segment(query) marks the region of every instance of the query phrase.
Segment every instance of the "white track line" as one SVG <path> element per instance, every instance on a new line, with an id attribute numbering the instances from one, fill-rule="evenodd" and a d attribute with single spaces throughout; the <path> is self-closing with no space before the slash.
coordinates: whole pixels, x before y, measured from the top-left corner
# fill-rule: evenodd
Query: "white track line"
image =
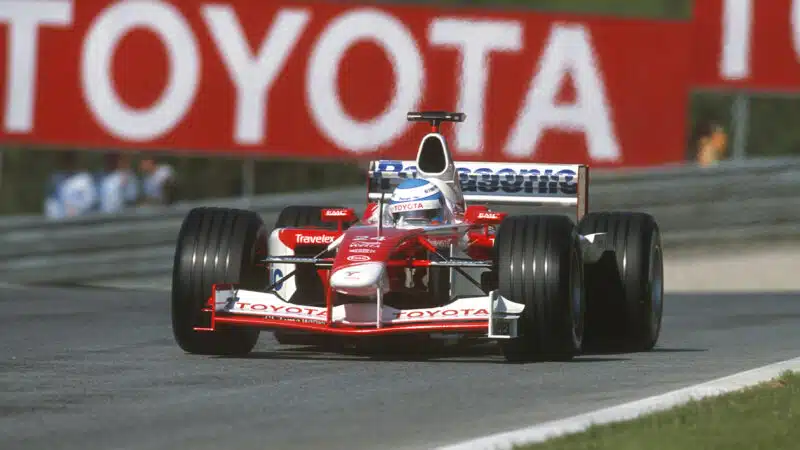
<path id="1" fill-rule="evenodd" d="M 800 358 L 789 360 L 780 362 L 663 394 L 559 420 L 552 421 L 508 432 L 494 434 L 489 436 L 442 447 L 438 450 L 510 449 L 515 445 L 543 442 L 554 437 L 580 432 L 585 430 L 594 424 L 604 424 L 630 420 L 649 413 L 666 410 L 686 403 L 693 399 L 698 399 L 720 395 L 764 382 L 777 377 L 787 370 L 800 371 Z"/>

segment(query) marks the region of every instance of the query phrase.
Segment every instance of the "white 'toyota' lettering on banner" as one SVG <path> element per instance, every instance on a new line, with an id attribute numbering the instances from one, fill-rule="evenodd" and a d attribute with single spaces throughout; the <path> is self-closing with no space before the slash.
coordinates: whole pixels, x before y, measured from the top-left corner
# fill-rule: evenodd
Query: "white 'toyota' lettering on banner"
<path id="1" fill-rule="evenodd" d="M 466 113 L 469 120 L 455 129 L 456 145 L 465 153 L 479 153 L 485 143 L 483 133 L 486 97 L 486 91 L 489 75 L 488 55 L 493 51 L 506 52 L 516 52 L 522 49 L 522 25 L 517 21 L 481 21 L 450 19 L 435 19 L 430 27 L 429 38 L 430 42 L 437 45 L 455 47 L 461 52 L 460 85 L 457 110 Z"/>
<path id="2" fill-rule="evenodd" d="M 583 26 L 554 26 L 540 62 L 540 69 L 532 80 L 523 109 L 511 132 L 505 152 L 516 157 L 529 157 L 535 155 L 538 143 L 545 130 L 552 128 L 585 132 L 587 139 L 589 154 L 594 159 L 603 161 L 616 160 L 621 156 L 619 143 L 614 130 L 611 111 L 605 92 L 599 66 L 591 46 L 589 33 Z M 571 74 L 576 86 L 576 102 L 571 105 L 556 105 L 556 97 L 563 78 Z"/>
<path id="3" fill-rule="evenodd" d="M 658 131 L 663 121 L 653 121 L 645 131 L 632 131 L 623 119 L 661 107 L 636 99 L 639 93 L 617 94 L 623 81 L 605 79 L 603 59 L 614 48 L 636 38 L 589 18 L 569 23 L 527 13 L 462 17 L 421 6 L 398 11 L 374 7 L 325 5 L 318 7 L 237 0 L 195 4 L 157 0 L 123 0 L 111 3 L 94 0 L 7 0 L 0 2 L 0 24 L 6 25 L 8 40 L 4 133 L 28 134 L 30 142 L 72 141 L 106 145 L 134 143 L 142 149 L 169 146 L 220 152 L 235 147 L 249 147 L 252 152 L 294 152 L 302 156 L 371 153 L 405 140 L 410 126 L 404 114 L 420 108 L 450 108 L 467 113 L 468 121 L 453 128 L 455 153 L 510 160 L 539 158 L 556 145 L 542 144 L 549 131 L 583 135 L 589 161 L 622 163 L 622 139 L 633 133 L 633 145 Z M 144 30 L 157 41 L 132 51 L 163 51 L 166 57 L 165 84 L 154 96 L 114 73 L 114 60 L 124 51 L 123 41 L 136 30 Z M 351 48 L 365 42 L 384 54 L 393 74 L 354 94 L 340 92 L 339 77 L 344 68 L 362 73 L 370 70 L 363 61 L 348 59 Z M 364 109 L 362 97 L 378 97 L 384 87 L 390 88 L 387 106 L 368 119 L 353 112 Z M 58 33 L 70 33 L 63 53 L 75 53 L 75 67 L 64 66 L 52 42 L 39 46 L 40 36 L 54 40 Z M 37 75 L 54 73 L 54 63 L 65 75 L 46 90 L 49 98 L 37 99 Z M 729 74 L 748 73 L 740 55 L 748 53 L 734 44 L 725 66 Z M 730 1 L 733 30 L 747 30 L 746 7 Z M 136 52 L 138 59 L 124 68 L 136 74 L 161 69 Z M 63 110 L 79 112 L 67 125 L 52 112 L 53 105 L 72 101 Z M 573 80 L 575 99 L 563 102 L 557 99 L 566 79 Z M 125 92 L 132 84 L 138 97 L 150 96 L 149 104 L 143 107 Z M 570 145 L 568 159 L 582 157 L 583 145 Z M 637 46 L 629 47 L 646 59 L 650 57 Z M 509 73 L 510 64 L 518 64 L 525 69 Z M 56 33 L 39 33 L 45 27 L 56 28 Z M 621 104 L 626 112 L 615 120 Z M 800 16 L 796 2 L 792 18 Z M 661 57 L 647 60 L 658 66 Z M 640 58 L 622 64 L 638 65 Z M 658 36 L 674 33 L 664 28 Z"/>
<path id="4" fill-rule="evenodd" d="M 766 46 L 772 42 L 764 40 L 759 48 L 755 48 L 754 41 L 757 37 L 764 39 L 770 36 L 785 36 L 771 28 L 789 25 L 791 42 L 789 43 L 796 59 L 800 57 L 800 0 L 791 0 L 791 10 L 781 11 L 774 13 L 770 12 L 766 17 L 772 17 L 788 15 L 788 21 L 783 23 L 761 23 L 762 32 L 757 31 L 756 17 L 765 17 L 766 14 L 756 14 L 756 0 L 717 0 L 722 2 L 721 25 L 719 68 L 719 76 L 722 80 L 731 81 L 738 81 L 747 80 L 757 72 L 765 72 L 764 68 L 754 70 L 752 66 L 754 59 L 754 52 L 768 52 L 774 49 Z M 786 8 L 789 3 L 762 1 L 757 6 L 761 8 Z"/>
<path id="5" fill-rule="evenodd" d="M 425 79 L 425 74 L 421 55 L 414 39 L 409 30 L 395 17 L 376 9 L 366 8 L 345 13 L 332 21 L 320 36 L 309 58 L 306 86 L 306 93 L 311 116 L 318 128 L 339 147 L 355 152 L 374 151 L 375 147 L 387 144 L 405 131 L 407 124 L 403 119 L 407 112 L 415 109 L 421 97 Z M 365 123 L 355 121 L 347 114 L 338 95 L 337 74 L 346 51 L 357 42 L 363 40 L 369 40 L 379 45 L 391 59 L 395 78 L 395 88 L 390 106 L 379 116 Z"/>
<path id="6" fill-rule="evenodd" d="M 4 127 L 8 132 L 30 133 L 34 126 L 34 110 L 38 64 L 39 26 L 68 27 L 73 21 L 72 3 L 67 1 L 29 0 L 6 0 L 0 3 L 0 24 L 7 24 L 8 32 L 8 41 L 6 86 L 4 116 Z"/>
<path id="7" fill-rule="evenodd" d="M 107 131 L 121 139 L 131 141 L 148 141 L 162 136 L 177 126 L 191 109 L 197 90 L 201 71 L 199 51 L 194 33 L 182 14 L 173 6 L 167 3 L 155 1 L 119 2 L 110 6 L 94 20 L 84 42 L 82 58 L 82 78 L 85 99 L 96 120 L 104 126 Z M 168 53 L 169 71 L 167 85 L 160 97 L 148 108 L 141 110 L 129 107 L 119 96 L 115 89 L 112 65 L 115 50 L 125 36 L 135 28 L 144 28 L 158 36 Z"/>
<path id="8" fill-rule="evenodd" d="M 725 0 L 723 16 L 723 37 L 722 58 L 720 70 L 722 76 L 727 79 L 734 80 L 748 77 L 750 72 L 750 55 L 752 20 L 752 0 Z"/>
<path id="9" fill-rule="evenodd" d="M 240 144 L 260 144 L 265 138 L 267 96 L 275 80 L 285 65 L 302 32 L 310 18 L 310 14 L 304 10 L 283 10 L 278 13 L 256 56 L 254 57 L 245 38 L 245 34 L 231 6 L 203 6 L 203 14 L 220 55 L 237 90 L 237 101 L 234 140 Z"/>

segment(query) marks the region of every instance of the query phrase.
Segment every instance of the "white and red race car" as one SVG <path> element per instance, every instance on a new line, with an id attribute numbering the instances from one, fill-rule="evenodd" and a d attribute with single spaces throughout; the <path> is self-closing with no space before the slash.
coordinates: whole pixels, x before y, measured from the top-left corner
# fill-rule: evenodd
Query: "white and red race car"
<path id="1" fill-rule="evenodd" d="M 462 122 L 466 117 L 461 113 L 425 112 L 408 114 L 408 121 L 428 121 L 433 129 L 422 138 L 415 162 L 380 160 L 370 163 L 366 211 L 360 216 L 350 207 L 287 206 L 271 232 L 255 211 L 200 207 L 189 212 L 180 230 L 174 261 L 171 312 L 174 337 L 184 351 L 200 354 L 247 354 L 254 348 L 261 330 L 273 330 L 281 342 L 290 343 L 310 334 L 328 341 L 345 338 L 354 343 L 373 341 L 384 335 L 456 336 L 497 340 L 508 360 L 517 361 L 570 359 L 591 343 L 623 343 L 626 349 L 643 352 L 652 348 L 659 338 L 663 305 L 663 264 L 659 229 L 651 215 L 633 212 L 588 212 L 589 166 L 523 163 L 454 162 L 439 127 L 442 122 Z M 413 178 L 433 180 L 445 191 L 452 219 L 443 224 L 416 227 L 394 226 L 384 212 L 386 198 L 401 181 Z M 537 205 L 574 207 L 575 221 L 565 214 L 537 214 Z M 494 208 L 501 205 L 529 208 L 531 212 L 515 216 Z"/>

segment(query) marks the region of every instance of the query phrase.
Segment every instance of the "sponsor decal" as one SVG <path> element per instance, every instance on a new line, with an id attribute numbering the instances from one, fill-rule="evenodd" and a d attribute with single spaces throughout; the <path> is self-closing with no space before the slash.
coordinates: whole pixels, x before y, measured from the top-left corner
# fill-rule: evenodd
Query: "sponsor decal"
<path id="1" fill-rule="evenodd" d="M 458 309 L 452 309 L 441 308 L 437 309 L 420 311 L 401 311 L 394 313 L 394 319 L 424 319 L 441 317 L 462 318 L 489 317 L 489 313 L 487 309 L 483 308 L 477 309 L 470 308 Z"/>
<path id="2" fill-rule="evenodd" d="M 400 202 L 403 201 L 411 201 L 426 197 L 439 191 L 439 189 L 436 185 L 430 184 L 432 185 L 412 188 L 410 189 L 397 189 L 393 195 L 392 200 Z"/>
<path id="3" fill-rule="evenodd" d="M 542 195 L 550 194 L 573 195 L 577 194 L 578 179 L 577 172 L 571 168 L 549 169 L 526 168 L 512 167 L 480 167 L 479 162 L 474 169 L 467 167 L 458 167 L 457 170 L 462 191 L 466 194 L 475 193 L 537 194 Z M 416 178 L 418 173 L 416 167 L 411 165 L 404 165 L 402 161 L 387 161 L 379 161 L 378 170 L 392 177 L 402 178 Z"/>
<path id="4" fill-rule="evenodd" d="M 356 270 L 345 270 L 344 272 L 343 270 L 344 276 L 344 278 L 348 279 L 355 280 L 359 279 L 360 277 L 361 272 Z"/>
<path id="5" fill-rule="evenodd" d="M 355 236 L 354 238 L 353 236 L 353 241 L 357 241 L 361 242 L 366 241 L 370 242 L 373 241 L 382 241 L 386 240 L 386 236 Z"/>
<path id="6" fill-rule="evenodd" d="M 283 272 L 279 269 L 271 269 L 270 283 L 275 284 L 274 290 L 279 291 L 283 288 L 283 283 L 282 279 L 284 276 Z"/>
<path id="7" fill-rule="evenodd" d="M 480 212 L 477 217 L 477 219 L 481 220 L 498 220 L 502 218 L 502 214 L 489 212 Z"/>
<path id="8" fill-rule="evenodd" d="M 296 236 L 296 242 L 299 244 L 329 244 L 334 241 L 335 237 L 330 235 L 305 235 L 299 232 Z"/>
<path id="9" fill-rule="evenodd" d="M 263 319 L 268 320 L 276 320 L 306 323 L 324 323 L 327 318 L 327 310 L 324 308 L 301 306 L 269 305 L 258 303 L 240 302 L 233 307 L 233 311 L 263 313 Z"/>
<path id="10" fill-rule="evenodd" d="M 392 196 L 392 200 L 396 202 L 405 202 L 412 201 L 417 199 L 422 196 L 420 195 L 407 195 L 403 194 L 403 195 L 396 194 Z"/>
<path id="11" fill-rule="evenodd" d="M 416 210 L 424 209 L 425 205 L 421 202 L 409 202 L 405 203 L 402 203 L 391 205 L 390 209 L 393 212 L 415 211 Z"/>
<path id="12" fill-rule="evenodd" d="M 263 320 L 279 320 L 287 322 L 301 323 L 318 324 L 324 324 L 327 320 L 324 318 L 302 318 L 282 316 L 275 316 L 267 314 L 263 316 Z"/>
<path id="13" fill-rule="evenodd" d="M 325 317 L 327 312 L 326 309 L 313 307 L 301 306 L 270 305 L 258 303 L 239 302 L 235 306 L 235 310 L 246 311 L 261 311 L 269 313 L 302 315 L 318 317 Z"/>
<path id="14" fill-rule="evenodd" d="M 432 245 L 438 248 L 445 247 L 447 247 L 456 241 L 457 240 L 456 236 L 451 238 L 427 238 L 427 241 Z"/>
<path id="15" fill-rule="evenodd" d="M 371 259 L 369 256 L 361 255 L 352 255 L 346 258 L 349 261 L 354 262 L 358 262 L 371 261 Z"/>
<path id="16" fill-rule="evenodd" d="M 350 214 L 348 210 L 326 210 L 323 214 L 327 217 L 346 217 Z"/>
<path id="17" fill-rule="evenodd" d="M 371 248 L 353 248 L 348 251 L 351 253 L 363 253 L 372 254 L 376 253 L 376 250 Z"/>
<path id="18" fill-rule="evenodd" d="M 350 244 L 350 248 L 377 248 L 381 245 L 380 244 L 379 242 L 353 242 Z"/>

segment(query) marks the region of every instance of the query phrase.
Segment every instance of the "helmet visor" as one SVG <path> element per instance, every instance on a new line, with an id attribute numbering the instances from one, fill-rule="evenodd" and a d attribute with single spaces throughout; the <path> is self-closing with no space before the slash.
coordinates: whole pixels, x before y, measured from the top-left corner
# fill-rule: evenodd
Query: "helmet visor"
<path id="1" fill-rule="evenodd" d="M 430 223 L 434 221 L 441 221 L 441 210 L 437 209 L 429 209 L 425 210 L 420 210 L 400 212 L 393 215 L 396 222 L 402 221 L 407 223 L 410 222 L 417 222 Z"/>

